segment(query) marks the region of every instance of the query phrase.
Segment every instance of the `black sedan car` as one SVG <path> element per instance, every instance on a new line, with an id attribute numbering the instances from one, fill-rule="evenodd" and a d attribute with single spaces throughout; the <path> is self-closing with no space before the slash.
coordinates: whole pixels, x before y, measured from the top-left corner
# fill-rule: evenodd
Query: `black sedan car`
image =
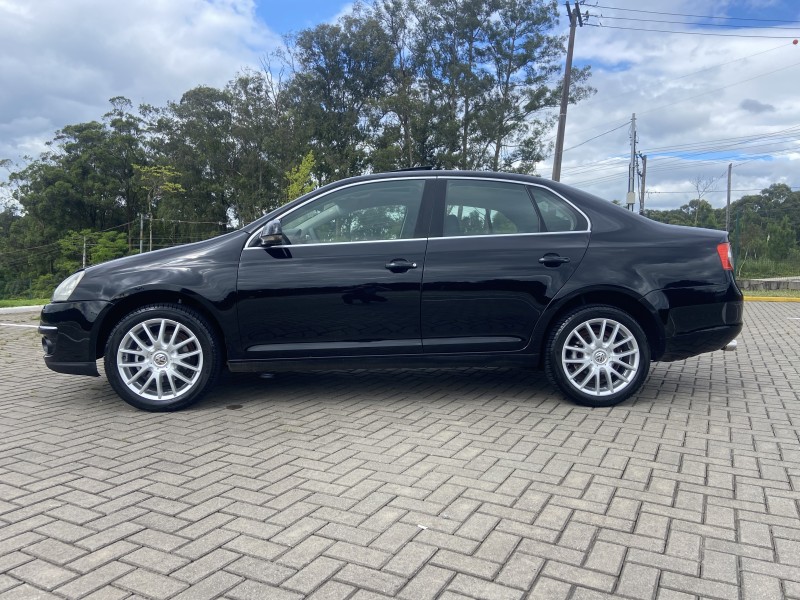
<path id="1" fill-rule="evenodd" d="M 40 328 L 47 366 L 57 372 L 98 376 L 96 360 L 104 356 L 106 375 L 115 391 L 132 406 L 151 411 L 177 410 L 195 403 L 212 386 L 224 365 L 233 372 L 379 367 L 495 366 L 544 367 L 552 383 L 576 402 L 591 406 L 611 406 L 635 394 L 647 377 L 651 361 L 672 361 L 711 351 L 733 348 L 742 326 L 743 298 L 735 283 L 726 232 L 659 224 L 569 186 L 530 176 L 462 171 L 408 171 L 365 176 L 336 182 L 297 199 L 237 231 L 206 241 L 122 258 L 85 269 L 65 279 L 42 312 Z"/>

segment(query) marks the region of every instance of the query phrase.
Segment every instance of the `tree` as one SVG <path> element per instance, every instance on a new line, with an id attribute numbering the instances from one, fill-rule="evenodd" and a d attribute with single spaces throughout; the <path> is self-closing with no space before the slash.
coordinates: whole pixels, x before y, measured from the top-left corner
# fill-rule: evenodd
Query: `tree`
<path id="1" fill-rule="evenodd" d="M 557 5 L 554 1 L 495 0 L 493 18 L 489 21 L 487 54 L 491 65 L 492 86 L 489 100 L 482 114 L 482 137 L 485 147 L 479 165 L 488 168 L 532 172 L 547 150 L 541 139 L 544 132 L 555 123 L 556 115 L 541 116 L 545 109 L 559 106 L 561 85 L 547 85 L 561 69 L 561 61 L 564 50 L 563 39 L 550 33 L 557 23 Z M 590 75 L 589 67 L 572 69 L 569 101 L 574 104 L 595 92 L 585 84 Z"/>
<path id="2" fill-rule="evenodd" d="M 146 207 L 149 224 L 149 250 L 153 250 L 153 217 L 170 220 L 178 220 L 183 216 L 180 204 L 176 203 L 172 205 L 168 204 L 169 199 L 185 192 L 183 186 L 174 180 L 180 178 L 180 173 L 172 167 L 161 165 L 148 166 L 134 165 L 134 169 L 138 185 L 146 194 Z M 144 242 L 140 240 L 140 247 Z"/>
<path id="3" fill-rule="evenodd" d="M 312 174 L 315 164 L 313 152 L 309 151 L 303 158 L 300 164 L 286 172 L 286 177 L 288 181 L 287 190 L 287 199 L 292 200 L 312 191 L 316 188 L 313 179 Z"/>
<path id="4" fill-rule="evenodd" d="M 368 13 L 355 12 L 342 18 L 335 25 L 325 24 L 300 32 L 294 41 L 296 56 L 301 68 L 294 77 L 292 88 L 299 112 L 309 127 L 309 142 L 316 158 L 315 176 L 323 184 L 363 172 L 370 164 L 368 149 L 373 143 L 376 106 L 386 93 L 387 77 L 393 56 L 388 37 L 378 21 Z"/>

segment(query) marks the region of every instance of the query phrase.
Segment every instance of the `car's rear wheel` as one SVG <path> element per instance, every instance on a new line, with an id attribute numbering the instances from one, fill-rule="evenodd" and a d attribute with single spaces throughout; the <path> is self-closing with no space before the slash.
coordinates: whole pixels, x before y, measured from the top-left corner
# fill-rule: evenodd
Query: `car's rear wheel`
<path id="1" fill-rule="evenodd" d="M 574 310 L 559 320 L 551 330 L 545 355 L 545 369 L 550 380 L 566 395 L 580 404 L 596 407 L 612 406 L 628 398 L 640 389 L 648 375 L 650 363 L 650 349 L 645 333 L 636 321 L 624 311 L 606 305 L 591 305 Z"/>
<path id="2" fill-rule="evenodd" d="M 121 319 L 110 335 L 105 352 L 105 371 L 111 386 L 123 400 L 140 409 L 151 411 L 175 411 L 198 401 L 213 385 L 221 368 L 221 357 L 218 343 L 211 327 L 203 316 L 193 309 L 181 305 L 155 304 L 137 309 Z"/>

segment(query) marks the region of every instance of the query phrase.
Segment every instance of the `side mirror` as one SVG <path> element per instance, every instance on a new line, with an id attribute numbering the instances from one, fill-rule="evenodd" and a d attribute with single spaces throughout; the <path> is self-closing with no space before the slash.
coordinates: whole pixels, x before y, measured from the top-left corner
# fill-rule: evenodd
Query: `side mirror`
<path id="1" fill-rule="evenodd" d="M 282 228 L 280 220 L 276 219 L 267 223 L 263 228 L 260 234 L 260 243 L 262 247 L 271 247 L 284 244 L 287 241 L 282 232 Z"/>

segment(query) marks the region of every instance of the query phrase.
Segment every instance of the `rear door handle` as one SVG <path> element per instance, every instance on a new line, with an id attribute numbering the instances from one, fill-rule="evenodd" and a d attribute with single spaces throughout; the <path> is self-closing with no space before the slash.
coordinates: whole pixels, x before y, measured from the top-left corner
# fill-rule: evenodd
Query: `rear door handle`
<path id="1" fill-rule="evenodd" d="M 547 266 L 549 265 L 556 266 L 560 264 L 569 263 L 571 258 L 561 256 L 554 254 L 547 254 L 539 259 L 538 260 L 539 263 Z"/>
<path id="2" fill-rule="evenodd" d="M 416 262 L 411 262 L 405 259 L 392 259 L 390 262 L 386 263 L 385 268 L 393 272 L 398 273 L 405 272 L 410 269 L 414 269 L 418 266 Z"/>

